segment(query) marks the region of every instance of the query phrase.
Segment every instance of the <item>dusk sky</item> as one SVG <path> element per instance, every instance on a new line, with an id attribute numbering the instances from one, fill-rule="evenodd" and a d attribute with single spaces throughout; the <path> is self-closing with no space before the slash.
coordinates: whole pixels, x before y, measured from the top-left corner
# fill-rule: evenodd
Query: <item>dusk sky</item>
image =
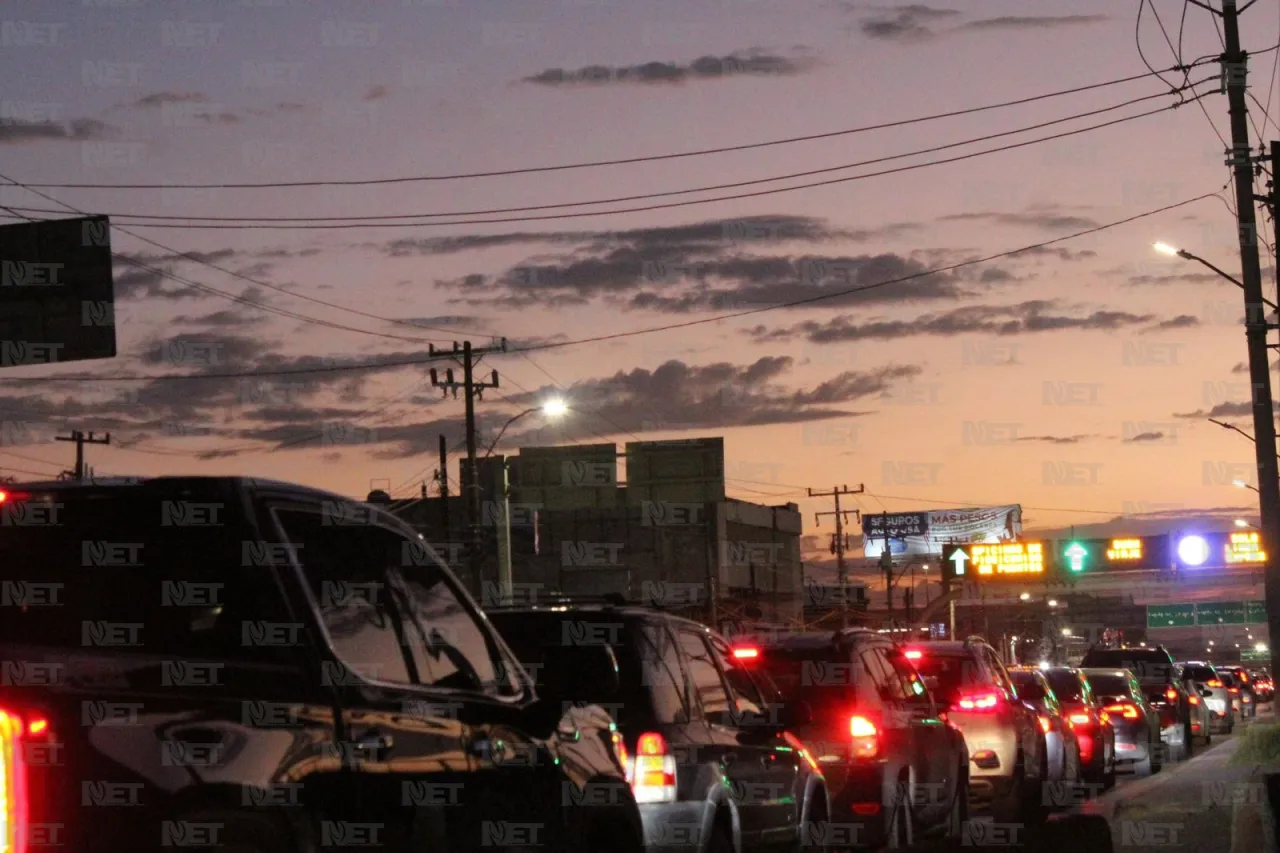
<path id="1" fill-rule="evenodd" d="M 502 381 L 478 406 L 483 447 L 510 416 L 560 391 L 574 409 L 558 426 L 531 415 L 509 430 L 500 447 L 725 435 L 729 493 L 751 501 L 801 504 L 808 534 L 821 503 L 803 497 L 805 487 L 867 486 L 855 505 L 869 512 L 1022 503 L 1028 529 L 1090 523 L 1125 514 L 1252 504 L 1229 480 L 1256 478 L 1250 442 L 1207 421 L 1215 416 L 1251 431 L 1241 292 L 1206 269 L 1150 250 L 1156 239 L 1189 249 L 1237 275 L 1240 267 L 1223 153 L 1228 111 L 1211 62 L 1188 72 L 1204 103 L 1017 149 L 861 180 L 663 209 L 607 214 L 613 210 L 742 195 L 946 159 L 1150 112 L 1178 102 L 1179 73 L 940 120 L 734 152 L 530 174 L 348 186 L 231 189 L 48 188 L 58 184 L 191 184 L 354 181 L 504 171 L 723 148 L 857 128 L 1023 99 L 1146 73 L 1134 39 L 1138 2 L 969 2 L 963 8 L 769 0 L 475 2 L 430 0 L 188 2 L 7 0 L 0 12 L 0 175 L 39 190 L 0 186 L 0 205 L 35 218 L 111 214 L 120 355 L 115 360 L 6 370 L 3 378 L 272 370 L 425 355 L 428 345 L 506 336 L 515 353 L 484 360 Z M 461 445 L 463 405 L 432 389 L 424 367 L 250 380 L 0 383 L 7 434 L 0 474 L 53 476 L 70 464 L 73 446 L 52 439 L 70 428 L 111 432 L 113 445 L 88 449 L 97 474 L 239 473 L 293 480 L 361 497 L 375 486 L 410 496 L 435 467 L 437 435 Z M 1274 50 L 1250 61 L 1254 142 L 1278 138 Z M 1022 248 L 1221 191 L 1213 197 L 1043 249 L 841 296 L 840 292 Z M 332 217 L 316 224 L 365 224 L 354 217 L 443 214 L 396 228 L 202 228 L 257 217 Z M 1280 0 L 1260 0 L 1242 19 L 1245 48 L 1262 52 L 1280 42 Z M 1192 6 L 1181 43 L 1184 62 L 1221 52 L 1212 17 Z M 1140 28 L 1143 52 L 1159 71 L 1177 63 L 1148 5 Z M 483 215 L 474 212 L 652 195 L 743 182 L 746 186 L 606 204 Z M 758 313 L 614 340 L 542 349 L 537 347 L 751 311 Z M 999 138 L 849 169 L 836 168 L 991 135 Z M 1183 3 L 1154 0 L 1175 46 Z M 1274 270 L 1263 248 L 1265 291 L 1275 299 Z M 1106 112 L 1015 134 L 1020 129 L 1107 108 Z"/>

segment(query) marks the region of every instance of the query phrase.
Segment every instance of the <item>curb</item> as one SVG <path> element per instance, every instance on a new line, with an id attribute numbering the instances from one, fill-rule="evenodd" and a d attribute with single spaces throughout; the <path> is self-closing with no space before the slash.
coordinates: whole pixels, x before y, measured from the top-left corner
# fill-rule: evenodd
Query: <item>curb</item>
<path id="1" fill-rule="evenodd" d="M 1268 794 L 1256 802 L 1238 801 L 1233 805 L 1230 853 L 1280 853 L 1276 840 L 1276 815 L 1270 799 L 1270 789 L 1280 783 L 1280 774 L 1263 773 L 1260 766 L 1256 766 L 1245 780 Z"/>

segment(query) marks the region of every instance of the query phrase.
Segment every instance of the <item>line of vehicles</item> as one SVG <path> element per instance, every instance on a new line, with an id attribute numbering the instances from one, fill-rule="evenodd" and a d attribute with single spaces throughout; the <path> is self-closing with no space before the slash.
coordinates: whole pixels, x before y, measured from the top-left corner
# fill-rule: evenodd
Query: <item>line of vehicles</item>
<path id="1" fill-rule="evenodd" d="M 0 494 L 0 851 L 55 845 L 81 851 L 219 849 L 247 853 L 310 853 L 328 848 L 593 851 L 702 853 L 903 848 L 930 838 L 965 842 L 971 815 L 987 809 L 999 820 L 1029 826 L 1114 784 L 1119 766 L 1148 774 L 1212 729 L 1228 731 L 1263 698 L 1267 678 L 1199 663 L 1176 665 L 1163 650 L 1094 649 L 1081 667 L 1007 667 L 983 640 L 899 644 L 872 630 L 727 638 L 694 621 L 619 601 L 550 600 L 481 611 L 419 534 L 379 508 L 296 485 L 232 477 L 164 478 L 30 484 Z"/>

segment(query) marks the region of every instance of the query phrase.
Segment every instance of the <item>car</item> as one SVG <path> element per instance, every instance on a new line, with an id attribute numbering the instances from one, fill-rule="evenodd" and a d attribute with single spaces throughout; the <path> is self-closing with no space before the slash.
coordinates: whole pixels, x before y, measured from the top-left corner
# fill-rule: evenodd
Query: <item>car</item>
<path id="1" fill-rule="evenodd" d="M 1017 690 L 1018 697 L 1032 707 L 1038 715 L 1038 721 L 1045 738 L 1048 760 L 1048 773 L 1047 782 L 1074 786 L 1083 781 L 1079 747 L 1073 725 L 1043 673 L 1032 667 L 1017 666 L 1008 668 L 1009 674 Z M 1058 801 L 1063 804 L 1072 804 L 1073 800 L 1060 795 Z"/>
<path id="2" fill-rule="evenodd" d="M 908 644 L 905 653 L 948 718 L 962 732 L 969 750 L 971 798 L 983 805 L 989 805 L 997 821 L 1035 824 L 1045 821 L 1047 814 L 1041 786 L 1048 777 L 1046 742 L 1036 713 L 1018 699 L 1015 687 L 994 649 L 978 636 L 961 641 L 933 641 Z"/>
<path id="3" fill-rule="evenodd" d="M 1211 732 L 1216 729 L 1219 733 L 1230 734 L 1234 731 L 1235 714 L 1231 696 L 1219 673 L 1213 665 L 1202 661 L 1181 663 L 1183 680 L 1189 682 L 1200 697 L 1203 708 L 1207 710 L 1209 719 L 1204 732 L 1204 742 L 1207 746 L 1211 741 Z"/>
<path id="4" fill-rule="evenodd" d="M 1190 758 L 1193 748 L 1192 708 L 1186 685 L 1179 679 L 1173 657 L 1163 646 L 1147 647 L 1122 646 L 1116 647 L 1093 646 L 1087 651 L 1079 665 L 1083 668 L 1123 668 L 1132 672 L 1145 692 L 1145 697 L 1158 716 L 1160 727 L 1160 741 L 1170 759 L 1183 760 Z"/>
<path id="5" fill-rule="evenodd" d="M 792 730 L 806 722 L 810 711 L 804 704 L 784 704 L 773 684 L 752 674 L 732 653 L 727 639 L 701 624 L 655 608 L 614 600 L 550 598 L 489 608 L 488 616 L 527 668 L 549 675 L 559 669 L 573 669 L 581 656 L 593 648 L 608 647 L 618 662 L 618 688 L 600 682 L 592 694 L 587 673 L 583 672 L 583 686 L 592 701 L 612 710 L 626 756 L 648 849 L 729 853 L 764 848 L 799 849 L 830 842 L 833 830 L 828 790 L 818 762 Z"/>
<path id="6" fill-rule="evenodd" d="M 1251 719 L 1257 715 L 1258 696 L 1255 686 L 1246 669 L 1239 666 L 1226 666 L 1219 669 L 1230 674 L 1234 686 L 1238 691 L 1232 695 L 1238 696 L 1242 719 Z"/>
<path id="7" fill-rule="evenodd" d="M 1254 684 L 1258 702 L 1263 703 L 1270 702 L 1274 696 L 1274 683 L 1267 671 L 1259 669 L 1257 670 L 1249 670 L 1249 674 Z"/>
<path id="8" fill-rule="evenodd" d="M 1161 723 L 1159 711 L 1152 706 L 1141 684 L 1131 671 L 1124 669 L 1081 668 L 1091 689 L 1099 698 L 1113 730 L 1118 763 L 1132 768 L 1135 775 L 1143 777 L 1159 772 L 1163 764 L 1163 750 L 1161 746 Z"/>
<path id="9" fill-rule="evenodd" d="M 855 818 L 857 847 L 875 849 L 885 845 L 896 850 L 929 836 L 960 844 L 969 812 L 969 755 L 963 733 L 942 718 L 932 697 L 901 648 L 884 635 L 862 627 L 827 633 L 792 633 L 736 640 L 734 654 L 755 671 L 766 673 L 788 702 L 806 702 L 812 710 L 812 721 L 795 732 L 819 762 L 830 791 L 832 814 Z"/>
<path id="10" fill-rule="evenodd" d="M 532 843 L 564 853 L 585 849 L 644 850 L 640 818 L 605 709 L 541 692 L 442 560 L 413 530 L 376 507 L 294 484 L 238 477 L 156 477 L 7 485 L 0 500 L 0 568 L 5 616 L 0 622 L 0 777 L 7 793 L 0 802 L 3 849 L 22 849 L 27 838 L 85 853 L 203 847 L 250 853 L 294 853 L 350 844 L 397 852 L 436 849 L 482 850 Z"/>
<path id="11" fill-rule="evenodd" d="M 1042 670 L 1066 714 L 1075 734 L 1081 758 L 1083 779 L 1091 785 L 1100 785 L 1102 790 L 1110 790 L 1116 783 L 1116 764 L 1115 731 L 1103 706 L 1093 691 L 1083 673 L 1078 669 L 1060 666 L 1051 666 Z"/>
<path id="12" fill-rule="evenodd" d="M 1183 686 L 1186 691 L 1191 725 L 1191 737 L 1193 742 L 1198 738 L 1200 743 L 1205 746 L 1211 745 L 1212 739 L 1212 712 L 1201 693 L 1195 682 L 1188 674 L 1185 666 L 1180 663 L 1175 663 L 1175 677 Z"/>

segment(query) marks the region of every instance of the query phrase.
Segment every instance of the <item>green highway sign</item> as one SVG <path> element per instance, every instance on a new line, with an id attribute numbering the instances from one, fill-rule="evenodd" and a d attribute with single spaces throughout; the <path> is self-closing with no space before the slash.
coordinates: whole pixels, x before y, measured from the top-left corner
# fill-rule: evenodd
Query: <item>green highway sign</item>
<path id="1" fill-rule="evenodd" d="M 1147 605 L 1147 628 L 1186 627 L 1192 627 L 1196 625 L 1196 604 L 1178 604 L 1174 605 Z"/>
<path id="2" fill-rule="evenodd" d="M 1246 605 L 1246 621 L 1250 624 L 1265 624 L 1267 620 L 1266 615 L 1265 601 L 1249 601 L 1245 603 Z"/>
<path id="3" fill-rule="evenodd" d="M 1269 651 L 1264 652 L 1253 649 L 1242 649 L 1240 652 L 1240 657 L 1242 661 L 1270 661 L 1271 656 Z"/>
<path id="4" fill-rule="evenodd" d="M 1244 602 L 1210 602 L 1196 604 L 1196 622 L 1200 625 L 1229 624 L 1246 624 L 1246 610 Z"/>

